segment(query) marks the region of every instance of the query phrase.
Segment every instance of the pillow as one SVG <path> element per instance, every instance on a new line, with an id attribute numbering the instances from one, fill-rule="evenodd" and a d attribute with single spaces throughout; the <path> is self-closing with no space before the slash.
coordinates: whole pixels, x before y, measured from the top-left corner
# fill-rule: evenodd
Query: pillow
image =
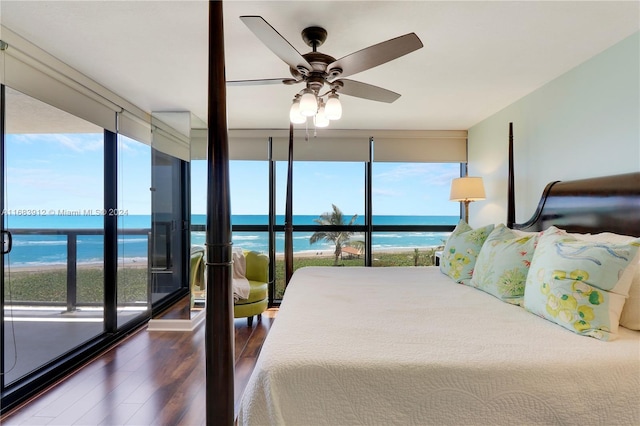
<path id="1" fill-rule="evenodd" d="M 633 263 L 630 268 L 635 267 L 635 272 L 631 277 L 631 282 L 629 290 L 629 295 L 624 304 L 620 318 L 620 325 L 633 330 L 640 330 L 640 248 Z M 629 236 L 611 233 L 599 233 L 601 234 L 579 235 L 571 234 L 580 240 L 606 242 L 613 243 L 627 243 L 636 239 L 636 237 Z"/>
<path id="2" fill-rule="evenodd" d="M 475 230 L 462 219 L 458 224 L 448 239 L 444 248 L 440 265 L 441 272 L 450 277 L 455 281 L 464 284 L 468 284 L 472 276 L 477 256 L 487 237 L 494 228 L 493 224 L 482 227 Z"/>
<path id="3" fill-rule="evenodd" d="M 526 282 L 524 298 L 524 307 L 529 311 L 581 335 L 585 335 L 604 340 L 611 340 L 615 338 L 623 305 L 627 296 L 633 272 L 633 260 L 637 254 L 640 243 L 640 239 L 620 244 L 591 241 L 581 241 L 561 230 L 552 226 L 539 237 Z"/>
<path id="4" fill-rule="evenodd" d="M 519 237 L 526 236 L 533 236 L 537 237 L 539 234 L 539 232 L 537 231 L 525 231 L 517 229 L 511 229 L 511 230 L 515 235 Z"/>
<path id="5" fill-rule="evenodd" d="M 470 285 L 478 288 L 506 302 L 514 304 L 521 304 L 524 294 L 524 288 L 537 240 L 538 232 L 531 235 L 521 236 L 503 224 L 499 224 L 488 236 L 477 258 Z"/>
<path id="6" fill-rule="evenodd" d="M 640 330 L 640 264 L 636 263 L 636 269 L 629 291 L 628 297 L 624 304 L 620 319 L 620 325 L 632 330 Z"/>

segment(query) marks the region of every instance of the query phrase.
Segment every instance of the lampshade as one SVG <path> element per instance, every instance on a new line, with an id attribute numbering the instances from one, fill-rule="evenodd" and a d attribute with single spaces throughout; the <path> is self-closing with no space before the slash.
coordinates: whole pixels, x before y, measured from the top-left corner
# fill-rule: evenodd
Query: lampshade
<path id="1" fill-rule="evenodd" d="M 314 121 L 314 125 L 319 128 L 326 127 L 329 125 L 329 120 L 326 116 L 325 111 L 325 107 L 321 106 L 316 114 L 313 119 Z"/>
<path id="2" fill-rule="evenodd" d="M 453 179 L 451 187 L 450 198 L 451 201 L 474 201 L 483 200 L 486 198 L 482 178 L 480 177 L 467 177 L 469 176 Z"/>
<path id="3" fill-rule="evenodd" d="M 313 116 L 317 113 L 318 107 L 318 102 L 316 97 L 314 93 L 307 89 L 306 89 L 305 93 L 301 96 L 300 101 L 300 113 L 305 116 L 310 117 L 308 116 Z"/>
<path id="4" fill-rule="evenodd" d="M 303 116 L 300 112 L 300 104 L 299 100 L 296 99 L 293 103 L 290 110 L 290 119 L 291 123 L 297 124 L 301 124 L 306 122 L 307 117 Z"/>
<path id="5" fill-rule="evenodd" d="M 341 103 L 338 97 L 338 95 L 334 94 L 330 94 L 326 103 L 325 109 L 325 113 L 326 117 L 330 120 L 337 120 L 341 118 L 342 112 L 342 108 Z"/>

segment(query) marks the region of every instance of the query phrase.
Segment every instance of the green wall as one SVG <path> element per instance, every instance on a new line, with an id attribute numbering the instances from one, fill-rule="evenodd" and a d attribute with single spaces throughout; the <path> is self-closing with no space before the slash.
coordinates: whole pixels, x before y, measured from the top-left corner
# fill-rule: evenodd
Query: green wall
<path id="1" fill-rule="evenodd" d="M 549 181 L 574 179 L 640 171 L 640 33 L 636 33 L 543 86 L 469 129 L 469 174 L 484 177 L 488 200 L 471 204 L 471 222 L 476 225 L 506 221 L 508 153 L 508 123 L 514 122 L 514 153 L 516 200 L 516 222 L 525 222 L 534 212 L 543 189 Z"/>

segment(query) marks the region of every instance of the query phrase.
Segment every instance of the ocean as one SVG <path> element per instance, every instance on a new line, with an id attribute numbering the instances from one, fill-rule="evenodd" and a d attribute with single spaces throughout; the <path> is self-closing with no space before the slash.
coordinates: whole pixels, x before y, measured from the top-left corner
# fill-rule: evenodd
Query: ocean
<path id="1" fill-rule="evenodd" d="M 66 264 L 67 254 L 67 235 L 42 235 L 13 235 L 13 249 L 5 258 L 5 262 L 14 267 L 61 265 Z M 62 215 L 49 215 L 45 216 L 5 216 L 5 225 L 9 230 L 28 229 L 103 229 L 103 219 L 101 215 L 80 216 Z M 449 233 L 433 232 L 373 232 L 373 250 L 423 248 L 443 244 Z M 148 249 L 148 235 L 120 235 L 118 242 L 118 256 L 122 263 L 146 262 Z M 460 219 L 456 216 L 374 216 L 373 225 L 455 225 Z M 77 235 L 77 258 L 79 264 L 101 263 L 103 259 L 103 235 Z M 233 246 L 248 250 L 268 252 L 268 234 L 264 232 L 233 232 L 232 237 Z M 325 241 L 309 244 L 309 238 L 314 232 L 295 232 L 293 238 L 293 252 L 325 253 L 333 250 L 333 245 Z M 152 218 L 148 215 L 125 215 L 119 217 L 119 227 L 125 229 L 150 229 Z M 232 215 L 232 225 L 249 224 L 267 225 L 268 215 Z M 318 215 L 296 215 L 293 219 L 294 224 L 305 225 L 314 225 Z M 191 235 L 191 245 L 205 245 L 205 232 L 193 231 Z M 284 253 L 284 233 L 279 231 L 276 235 L 276 253 Z M 206 215 L 192 215 L 192 224 L 205 224 Z M 276 224 L 284 225 L 284 216 L 277 215 Z M 355 224 L 364 225 L 364 218 L 359 217 Z"/>

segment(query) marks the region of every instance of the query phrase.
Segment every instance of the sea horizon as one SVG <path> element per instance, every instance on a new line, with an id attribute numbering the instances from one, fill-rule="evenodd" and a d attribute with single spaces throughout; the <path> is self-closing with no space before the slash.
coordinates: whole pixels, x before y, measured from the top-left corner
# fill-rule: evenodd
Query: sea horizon
<path id="1" fill-rule="evenodd" d="M 6 264 L 16 267 L 29 267 L 66 265 L 67 257 L 67 235 L 13 235 L 13 249 L 5 258 Z M 13 216 L 6 220 L 6 225 L 9 230 L 28 229 L 102 229 L 103 217 L 99 216 Z M 373 251 L 424 249 L 444 244 L 449 232 L 373 232 Z M 148 239 L 146 235 L 120 235 L 118 239 L 118 252 L 119 264 L 147 263 Z M 373 217 L 373 223 L 379 225 L 400 225 L 404 224 L 417 225 L 456 225 L 460 218 L 455 216 L 379 215 Z M 103 260 L 103 235 L 78 235 L 77 240 L 77 253 L 78 265 L 101 264 Z M 295 232 L 293 238 L 293 252 L 299 254 L 332 254 L 336 246 L 326 241 L 319 241 L 311 246 L 308 239 L 314 232 Z M 232 232 L 232 242 L 234 247 L 266 253 L 268 249 L 268 234 L 264 232 L 237 232 Z M 151 229 L 151 215 L 127 215 L 119 217 L 119 229 Z M 232 225 L 264 225 L 268 223 L 268 215 L 232 215 Z M 318 215 L 293 215 L 293 224 L 314 225 Z M 191 245 L 204 245 L 206 236 L 205 231 L 191 231 Z M 284 254 L 284 233 L 279 231 L 276 235 L 276 254 Z M 194 214 L 192 218 L 192 225 L 205 225 L 206 215 Z M 284 215 L 276 215 L 276 224 L 284 225 Z M 354 224 L 364 225 L 364 218 L 359 216 Z M 345 216 L 345 220 L 350 220 L 351 216 Z"/>

